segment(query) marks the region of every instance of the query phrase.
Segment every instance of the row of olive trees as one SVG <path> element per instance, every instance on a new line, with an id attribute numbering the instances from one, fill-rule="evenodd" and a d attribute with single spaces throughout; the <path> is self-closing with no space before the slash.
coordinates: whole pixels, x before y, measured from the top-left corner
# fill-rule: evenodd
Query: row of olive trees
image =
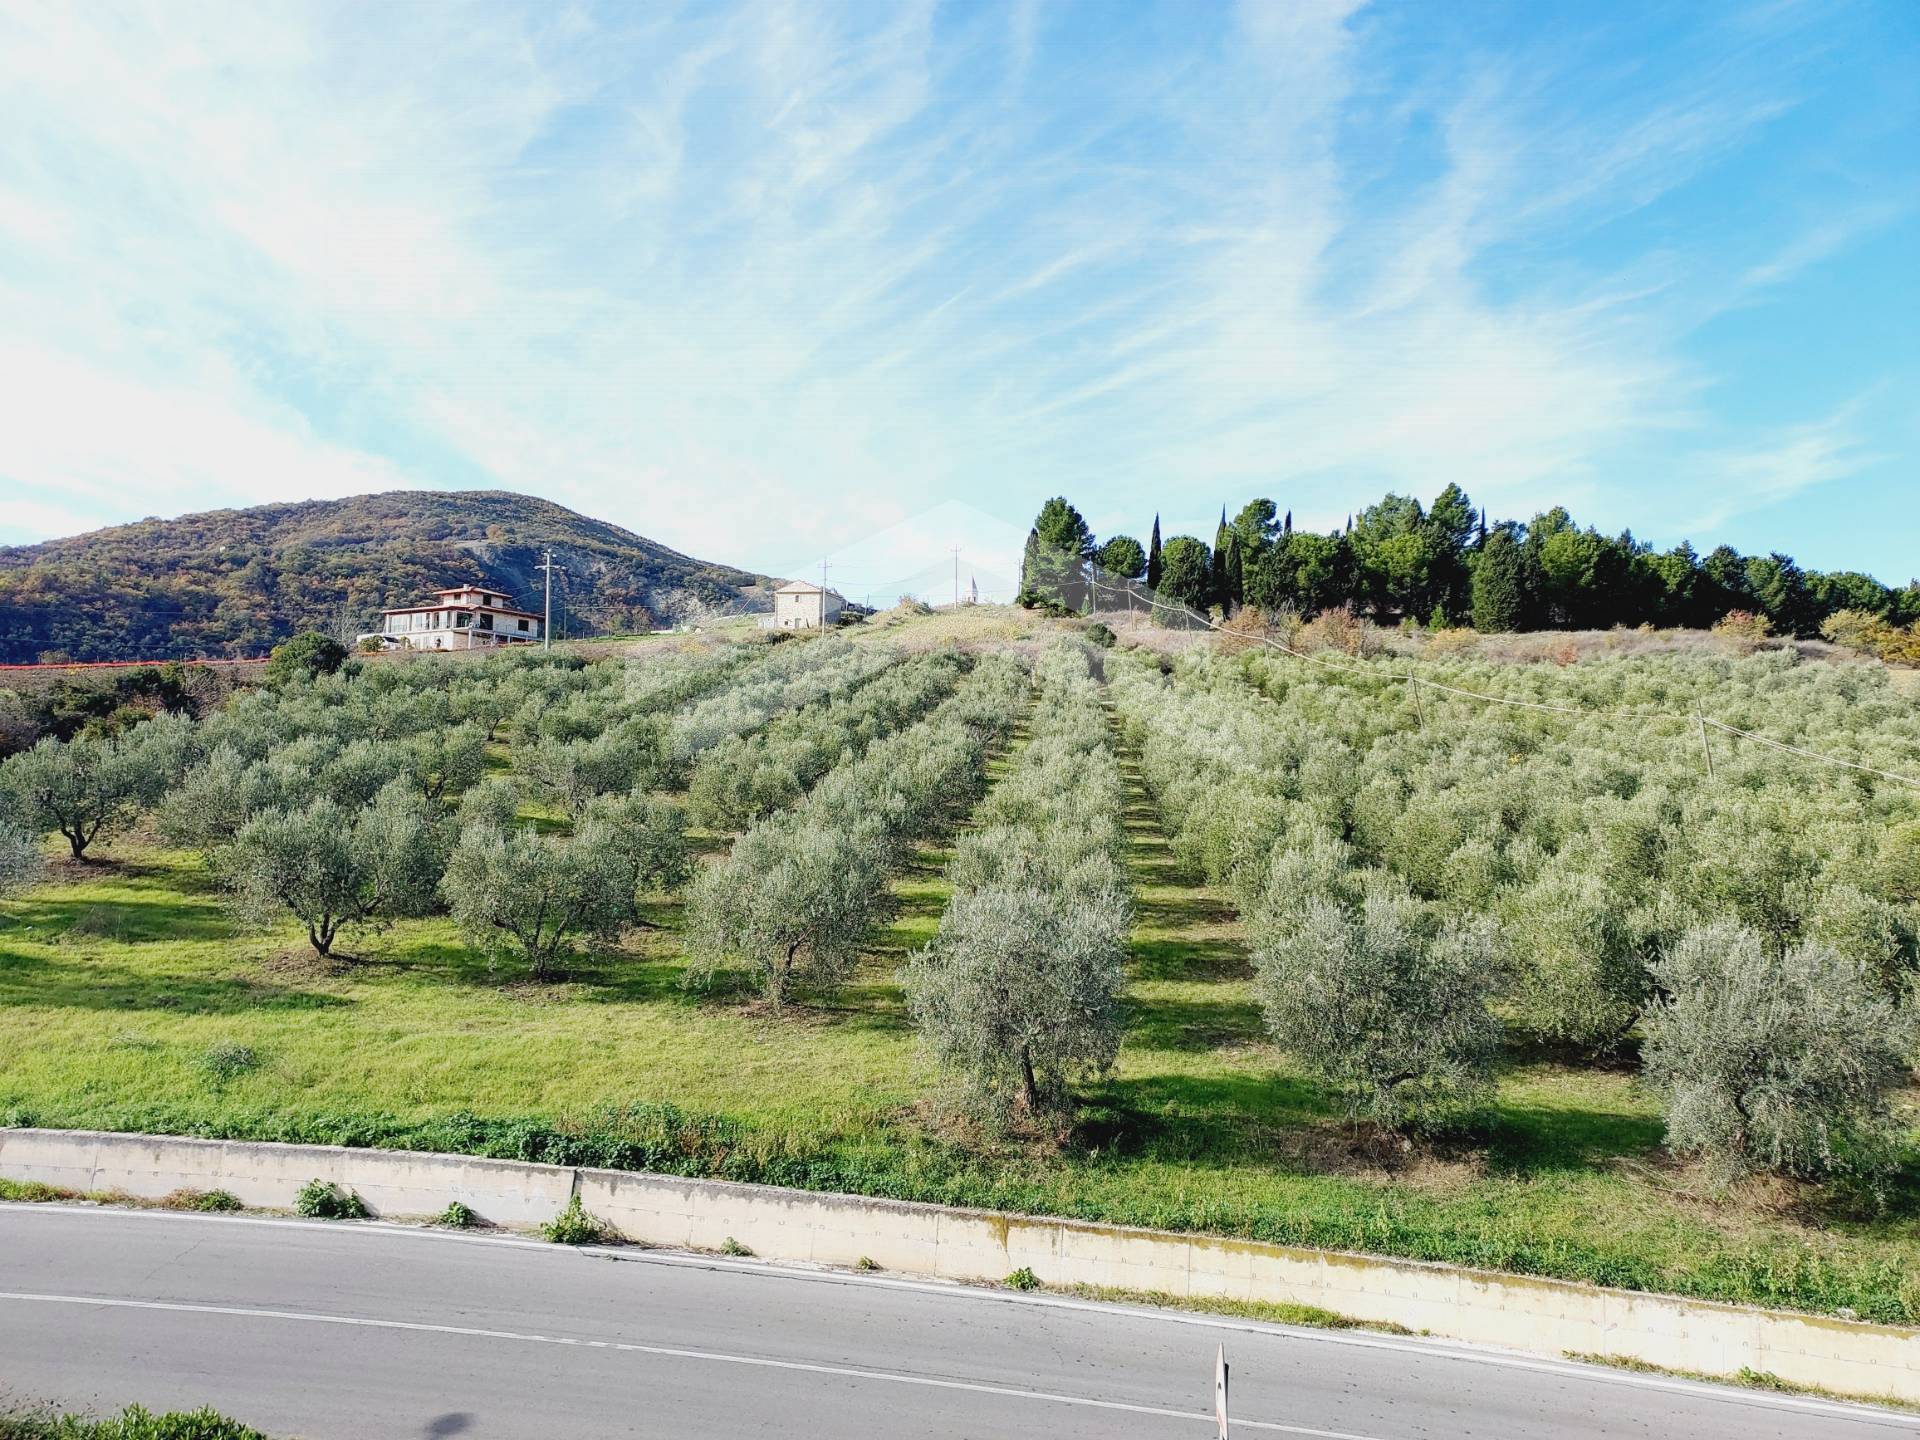
<path id="1" fill-rule="evenodd" d="M 1638 1023 L 1647 1078 L 1667 1104 L 1671 1146 L 1704 1156 L 1722 1176 L 1759 1166 L 1802 1174 L 1879 1173 L 1890 1154 L 1889 1099 L 1914 1036 L 1899 998 L 1911 973 L 1900 890 L 1875 877 L 1886 817 L 1899 802 L 1828 804 L 1821 786 L 1782 781 L 1761 801 L 1748 786 L 1727 797 L 1558 745 L 1532 716 L 1472 725 L 1433 706 L 1403 726 L 1354 688 L 1292 675 L 1260 697 L 1218 662 L 1199 662 L 1172 679 L 1138 663 L 1118 665 L 1113 690 L 1179 854 L 1234 895 L 1253 939 L 1257 986 L 1271 1033 L 1342 1096 L 1350 1114 L 1393 1126 L 1450 1124 L 1488 1104 L 1505 1021 L 1539 1038 L 1605 1050 Z M 1820 852 L 1857 862 L 1839 874 Z"/>
<path id="2" fill-rule="evenodd" d="M 907 844 L 945 830 L 970 806 L 984 785 L 988 756 L 1004 741 L 1021 707 L 1026 674 L 1012 656 L 994 655 L 981 659 L 952 695 L 921 722 L 873 743 L 861 757 L 833 769 L 796 807 L 766 817 L 742 833 L 726 860 L 703 871 L 688 894 L 691 983 L 709 983 L 721 969 L 740 967 L 753 974 L 769 1001 L 780 1006 L 799 982 L 828 990 L 845 981 L 873 926 L 890 905 L 889 874 L 903 861 Z"/>
<path id="3" fill-rule="evenodd" d="M 1064 646 L 1045 653 L 1036 669 L 1038 690 L 1026 744 L 976 813 L 976 826 L 961 837 L 948 873 L 953 892 L 932 944 L 910 958 L 903 975 L 909 1006 L 925 1045 L 968 1111 L 1001 1125 L 1017 1114 L 1061 1124 L 1070 1112 L 1072 1083 L 1105 1073 L 1117 1055 L 1132 903 L 1124 865 L 1123 782 L 1113 752 L 1101 693 L 1080 647 Z"/>
<path id="4" fill-rule="evenodd" d="M 688 784 L 689 811 L 694 822 L 715 831 L 735 831 L 794 803 L 836 766 L 864 752 L 874 742 L 919 718 L 954 691 L 967 667 L 960 655 L 929 655 L 906 661 L 863 682 L 854 689 L 781 716 L 752 734 L 729 736 L 700 756 Z"/>
<path id="5" fill-rule="evenodd" d="M 754 732 L 778 715 L 852 689 L 900 661 L 900 652 L 889 647 L 857 644 L 843 637 L 831 636 L 776 646 L 770 655 L 724 689 L 674 714 L 668 748 L 676 764 L 685 765 L 729 736 Z"/>

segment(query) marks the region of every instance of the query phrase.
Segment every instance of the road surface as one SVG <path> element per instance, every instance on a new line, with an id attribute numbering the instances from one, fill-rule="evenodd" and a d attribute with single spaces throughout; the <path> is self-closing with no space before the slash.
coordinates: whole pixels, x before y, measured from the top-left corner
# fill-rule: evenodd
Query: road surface
<path id="1" fill-rule="evenodd" d="M 531 1242 L 369 1225 L 0 1204 L 0 1388 L 13 1397 L 94 1409 L 215 1407 L 277 1436 L 361 1440 L 395 1437 L 800 1437 L 1128 1437 L 1208 1440 L 1216 1347 L 1227 1348 L 1235 1435 L 1411 1440 L 1625 1437 L 1876 1437 L 1920 1434 L 1920 1417 L 1700 1385 L 1420 1340 L 1267 1326 L 924 1283 L 636 1250 L 578 1251 Z"/>

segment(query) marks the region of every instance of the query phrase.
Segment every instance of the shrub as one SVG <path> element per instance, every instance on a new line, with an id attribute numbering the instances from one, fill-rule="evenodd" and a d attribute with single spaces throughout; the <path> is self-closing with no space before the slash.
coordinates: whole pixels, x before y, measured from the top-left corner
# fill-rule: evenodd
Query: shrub
<path id="1" fill-rule="evenodd" d="M 216 1085 L 224 1084 L 258 1068 L 261 1062 L 257 1052 L 250 1046 L 232 1042 L 218 1042 L 205 1050 L 195 1063 L 200 1072 Z"/>
<path id="2" fill-rule="evenodd" d="M 1112 648 L 1116 643 L 1116 636 L 1109 626 L 1103 622 L 1095 621 L 1086 626 L 1083 633 L 1088 640 L 1103 648 Z"/>
<path id="3" fill-rule="evenodd" d="M 94 1421 L 77 1416 L 0 1415 L 0 1440 L 269 1440 L 260 1432 L 209 1409 L 154 1414 L 135 1404 L 114 1417 Z"/>
<path id="4" fill-rule="evenodd" d="M 1884 1178 L 1898 1153 L 1889 1097 L 1905 1080 L 1910 1024 L 1864 970 L 1817 941 L 1783 947 L 1744 927 L 1723 922 L 1689 930 L 1651 969 L 1665 997 L 1647 1012 L 1643 1053 L 1647 1082 L 1665 1104 L 1669 1148 L 1703 1158 L 1715 1182 L 1726 1184 L 1758 1169 L 1815 1179 L 1848 1174 L 1874 1185 Z"/>
<path id="5" fill-rule="evenodd" d="M 434 1222 L 443 1227 L 460 1229 L 473 1228 L 479 1224 L 479 1218 L 473 1210 L 462 1202 L 456 1200 L 449 1203 Z"/>
<path id="6" fill-rule="evenodd" d="M 1772 625 L 1765 615 L 1745 610 L 1735 610 L 1729 612 L 1712 627 L 1712 633 L 1733 646 L 1737 653 L 1751 653 L 1773 635 Z"/>
<path id="7" fill-rule="evenodd" d="M 549 1243 L 571 1245 L 605 1244 L 615 1238 L 615 1232 L 603 1221 L 584 1211 L 578 1196 L 569 1199 L 568 1205 L 552 1220 L 542 1225 L 540 1232 Z"/>
<path id="8" fill-rule="evenodd" d="M 1021 1291 L 1032 1291 L 1040 1288 L 1041 1283 L 1030 1267 L 1022 1266 L 1009 1273 L 1004 1282 L 1010 1288 Z"/>
<path id="9" fill-rule="evenodd" d="M 1255 946 L 1256 987 L 1269 1028 L 1277 1042 L 1334 1088 L 1352 1118 L 1368 1118 L 1390 1129 L 1443 1127 L 1486 1105 L 1493 1098 L 1492 1067 L 1500 1034 L 1486 1004 L 1497 975 L 1495 940 L 1489 925 L 1455 921 L 1439 924 L 1417 900 L 1382 885 L 1355 910 L 1327 897 L 1310 900 L 1292 927 L 1269 931 Z"/>
<path id="10" fill-rule="evenodd" d="M 291 638 L 272 648 L 264 676 L 268 684 L 281 685 L 298 678 L 310 679 L 337 672 L 348 658 L 347 648 L 329 636 L 319 632 L 309 631 Z"/>
<path id="11" fill-rule="evenodd" d="M 314 1179 L 300 1189 L 296 1197 L 295 1209 L 298 1213 L 311 1218 L 334 1219 L 368 1219 L 371 1213 L 365 1203 L 357 1193 L 334 1182 Z"/>
<path id="12" fill-rule="evenodd" d="M 190 1193 L 183 1208 L 206 1213 L 229 1213 L 241 1210 L 245 1207 L 238 1198 L 224 1189 L 214 1189 L 207 1191 Z"/>
<path id="13" fill-rule="evenodd" d="M 720 1248 L 721 1254 L 733 1257 L 752 1257 L 754 1252 L 748 1247 L 729 1235 L 724 1240 Z"/>

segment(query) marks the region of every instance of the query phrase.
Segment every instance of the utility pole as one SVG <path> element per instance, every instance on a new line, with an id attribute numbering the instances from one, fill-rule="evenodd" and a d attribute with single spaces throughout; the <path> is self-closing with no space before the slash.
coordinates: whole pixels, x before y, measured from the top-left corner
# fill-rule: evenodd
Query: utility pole
<path id="1" fill-rule="evenodd" d="M 550 547 L 543 552 L 543 562 L 538 566 L 544 573 L 544 598 L 542 644 L 543 650 L 550 650 L 552 630 L 552 575 L 553 569 L 552 552 Z"/>

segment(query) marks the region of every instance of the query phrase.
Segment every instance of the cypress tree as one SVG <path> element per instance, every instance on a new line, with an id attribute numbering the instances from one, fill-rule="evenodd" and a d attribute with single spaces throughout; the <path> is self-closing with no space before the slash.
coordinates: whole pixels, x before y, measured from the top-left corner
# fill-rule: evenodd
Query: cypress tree
<path id="1" fill-rule="evenodd" d="M 1227 571 L 1227 558 L 1232 536 L 1227 524 L 1226 514 L 1223 506 L 1212 551 L 1211 577 L 1214 601 L 1224 607 L 1231 601 Z"/>
<path id="2" fill-rule="evenodd" d="M 1224 568 L 1225 580 L 1221 601 L 1224 608 L 1243 603 L 1245 595 L 1245 566 L 1244 553 L 1240 537 L 1237 533 L 1231 533 L 1228 538 L 1227 554 Z"/>
<path id="3" fill-rule="evenodd" d="M 1490 532 L 1482 547 L 1474 570 L 1471 589 L 1474 628 L 1482 632 L 1511 632 L 1521 628 L 1526 612 L 1525 558 L 1510 529 L 1503 526 Z"/>
<path id="4" fill-rule="evenodd" d="M 1146 581 L 1148 588 L 1157 590 L 1161 581 L 1163 569 L 1161 532 L 1159 519 L 1156 513 L 1152 528 L 1147 562 Z"/>
<path id="5" fill-rule="evenodd" d="M 1293 531 L 1293 522 L 1290 508 L 1285 514 L 1283 528 L 1283 535 L 1290 537 Z"/>

